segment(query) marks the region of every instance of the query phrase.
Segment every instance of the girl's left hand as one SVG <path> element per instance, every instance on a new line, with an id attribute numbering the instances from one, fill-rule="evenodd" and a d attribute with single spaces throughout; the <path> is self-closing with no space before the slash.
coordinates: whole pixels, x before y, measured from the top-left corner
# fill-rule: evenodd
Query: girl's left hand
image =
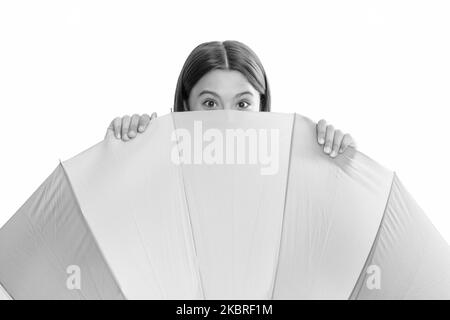
<path id="1" fill-rule="evenodd" d="M 335 130 L 332 125 L 327 125 L 326 121 L 323 119 L 318 122 L 316 126 L 317 130 L 317 135 L 318 143 L 323 146 L 323 151 L 331 157 L 334 158 L 339 154 L 344 152 L 348 147 L 352 147 L 356 148 L 356 144 L 352 137 L 348 134 L 344 134 L 341 130 Z"/>

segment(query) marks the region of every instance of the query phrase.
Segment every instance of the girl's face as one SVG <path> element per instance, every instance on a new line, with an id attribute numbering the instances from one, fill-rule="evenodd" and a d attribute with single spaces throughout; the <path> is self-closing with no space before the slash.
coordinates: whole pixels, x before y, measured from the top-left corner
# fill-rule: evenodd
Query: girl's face
<path id="1" fill-rule="evenodd" d="M 225 70 L 217 69 L 209 72 L 202 77 L 195 85 L 192 89 L 189 96 L 188 103 L 191 111 L 212 110 L 221 110 L 226 109 L 230 110 L 253 111 L 259 111 L 260 105 L 260 94 L 248 81 L 240 72 L 233 70 Z"/>

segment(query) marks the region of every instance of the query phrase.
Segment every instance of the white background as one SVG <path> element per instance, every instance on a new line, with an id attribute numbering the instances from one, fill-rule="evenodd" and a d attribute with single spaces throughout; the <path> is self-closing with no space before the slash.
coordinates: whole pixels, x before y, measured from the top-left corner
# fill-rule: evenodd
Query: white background
<path id="1" fill-rule="evenodd" d="M 360 150 L 383 165 L 397 172 L 401 180 L 446 239 L 450 243 L 450 152 L 448 120 L 450 101 L 450 7 L 449 1 L 242 1 L 23 1 L 0 1 L 0 105 L 1 111 L 0 226 L 9 218 L 56 167 L 59 159 L 66 160 L 103 139 L 107 126 L 115 116 L 156 111 L 160 115 L 167 114 L 172 106 L 177 77 L 187 56 L 195 46 L 205 41 L 233 39 L 246 43 L 258 54 L 266 69 L 272 91 L 272 110 L 279 112 L 297 112 L 316 121 L 322 118 L 354 136 Z"/>

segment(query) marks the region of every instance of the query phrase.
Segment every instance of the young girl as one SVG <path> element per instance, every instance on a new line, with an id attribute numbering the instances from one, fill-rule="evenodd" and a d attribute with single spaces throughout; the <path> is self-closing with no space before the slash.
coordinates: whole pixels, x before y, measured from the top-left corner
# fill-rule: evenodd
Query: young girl
<path id="1" fill-rule="evenodd" d="M 201 44 L 194 49 L 186 60 L 179 76 L 175 94 L 174 108 L 175 112 L 230 109 L 232 110 L 269 112 L 271 103 L 269 86 L 265 71 L 258 57 L 249 47 L 238 41 L 214 41 Z M 113 120 L 107 130 L 106 138 L 113 136 L 124 141 L 132 139 L 139 133 L 144 132 L 151 121 L 157 116 L 154 112 L 150 118 L 148 114 L 118 117 Z M 332 125 L 327 125 L 325 120 L 320 120 L 317 125 L 317 135 L 318 143 L 323 145 L 324 152 L 334 158 L 350 146 L 355 147 L 355 143 L 349 134 L 344 134 L 339 130 L 335 130 Z"/>

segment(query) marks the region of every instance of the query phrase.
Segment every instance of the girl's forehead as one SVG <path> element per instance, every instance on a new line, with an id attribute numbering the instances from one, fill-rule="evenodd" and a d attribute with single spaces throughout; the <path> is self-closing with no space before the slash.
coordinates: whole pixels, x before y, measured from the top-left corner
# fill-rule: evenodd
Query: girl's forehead
<path id="1" fill-rule="evenodd" d="M 195 85 L 192 90 L 192 93 L 197 94 L 204 90 L 210 90 L 215 92 L 219 94 L 224 94 L 232 92 L 250 91 L 256 93 L 256 91 L 250 83 L 243 74 L 238 71 L 234 70 L 225 70 L 217 69 L 209 72 L 202 77 Z"/>

